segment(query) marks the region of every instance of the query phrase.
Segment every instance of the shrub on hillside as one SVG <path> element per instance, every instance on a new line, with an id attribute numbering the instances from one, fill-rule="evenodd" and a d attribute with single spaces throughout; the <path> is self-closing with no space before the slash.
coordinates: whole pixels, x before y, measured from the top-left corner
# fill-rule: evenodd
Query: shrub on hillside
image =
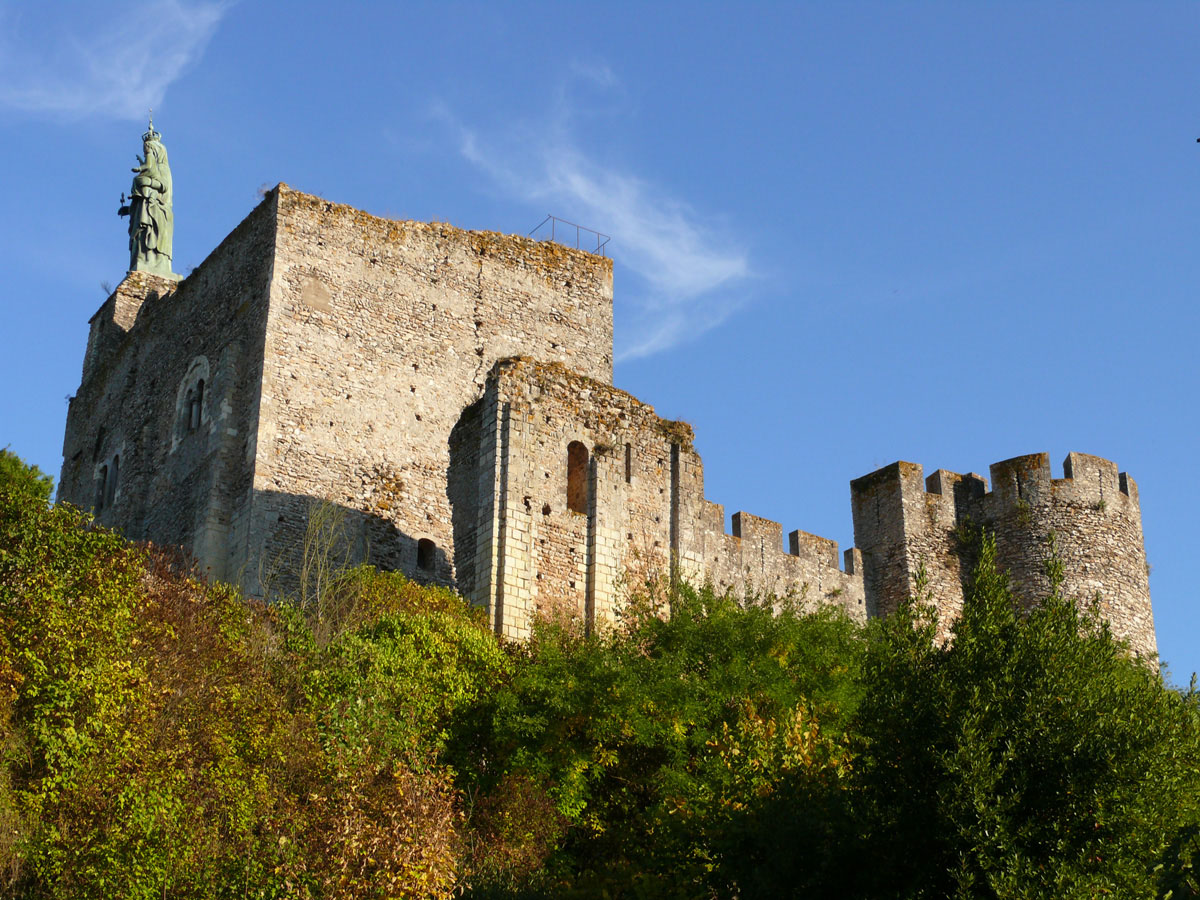
<path id="1" fill-rule="evenodd" d="M 0 843 L 0 865 L 13 895 L 40 897 L 445 896 L 453 888 L 458 842 L 458 808 L 446 770 L 392 757 L 383 765 L 348 765 L 320 729 L 329 709 L 301 691 L 320 655 L 287 652 L 288 639 L 303 627 L 287 609 L 250 604 L 231 589 L 199 582 L 178 554 L 130 545 L 68 506 L 47 507 L 40 498 L 0 488 L 0 741 L 0 820 L 14 837 Z"/>
<path id="2" fill-rule="evenodd" d="M 871 864 L 853 872 L 854 895 L 877 897 L 1146 897 L 1195 895 L 1196 883 L 1190 869 L 1200 818 L 1200 704 L 1195 690 L 1182 694 L 1166 687 L 1152 667 L 1133 659 L 1094 612 L 1057 592 L 1061 577 L 1052 554 L 1049 567 L 1055 591 L 1030 613 L 1022 615 L 996 559 L 994 542 L 987 539 L 959 622 L 948 645 L 935 645 L 930 617 L 918 601 L 882 624 L 870 645 L 865 672 L 866 695 L 855 724 L 858 749 L 857 809 Z"/>

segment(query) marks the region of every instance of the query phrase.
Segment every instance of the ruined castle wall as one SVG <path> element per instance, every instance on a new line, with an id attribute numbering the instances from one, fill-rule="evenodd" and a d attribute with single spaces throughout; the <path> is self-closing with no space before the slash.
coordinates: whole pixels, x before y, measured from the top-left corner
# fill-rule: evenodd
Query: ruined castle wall
<path id="1" fill-rule="evenodd" d="M 280 186 L 278 227 L 262 393 L 262 423 L 256 461 L 254 542 L 279 589 L 287 589 L 313 498 L 325 499 L 346 514 L 355 555 L 426 580 L 453 584 L 460 563 L 466 566 L 464 582 L 474 581 L 474 530 L 461 525 L 475 492 L 459 452 L 452 468 L 452 446 L 461 449 L 481 397 L 488 372 L 499 358 L 523 353 L 558 362 L 608 384 L 612 375 L 612 261 L 555 244 L 437 224 L 387 221 Z M 434 550 L 422 557 L 420 541 L 431 541 Z"/>
<path id="2" fill-rule="evenodd" d="M 593 624 L 614 620 L 631 592 L 676 573 L 698 585 L 708 581 L 739 593 L 793 593 L 808 604 L 835 603 L 857 618 L 866 617 L 861 574 L 839 571 L 836 543 L 794 531 L 791 554 L 783 551 L 781 526 L 740 512 L 735 518 L 735 535 L 725 534 L 722 508 L 704 499 L 702 466 L 689 425 L 660 419 L 651 407 L 610 386 L 572 373 L 564 367 L 516 358 L 499 364 L 489 384 L 482 415 L 479 493 L 490 501 L 481 504 L 475 537 L 480 573 L 490 560 L 494 568 L 478 580 L 472 599 L 488 608 L 499 631 L 515 639 L 526 637 L 534 616 L 577 617 Z M 572 496 L 573 466 L 580 464 L 579 447 L 587 451 L 581 494 Z"/>
<path id="3" fill-rule="evenodd" d="M 130 272 L 92 319 L 81 384 L 69 407 L 59 499 L 96 511 L 99 523 L 119 528 L 127 537 L 180 545 L 196 555 L 212 577 L 233 578 L 245 561 L 245 528 L 248 516 L 263 335 L 265 330 L 274 226 L 274 200 L 268 197 L 187 279 L 176 281 L 140 272 Z"/>
<path id="4" fill-rule="evenodd" d="M 632 590 L 681 577 L 738 594 L 790 595 L 807 607 L 832 603 L 857 619 L 890 612 L 917 590 L 936 602 L 942 638 L 959 615 L 972 566 L 971 529 L 982 525 L 996 534 L 998 556 L 1024 603 L 1034 603 L 1048 591 L 1045 563 L 1051 533 L 1065 573 L 1064 592 L 1098 603 L 1116 633 L 1146 656 L 1155 646 L 1136 483 L 1107 460 L 1071 453 L 1061 479 L 1053 479 L 1045 453 L 993 465 L 991 493 L 984 478 L 898 462 L 851 483 L 856 543 L 840 568 L 836 543 L 798 530 L 784 542 L 782 525 L 739 511 L 726 532 L 724 507 L 705 498 L 703 466 L 688 425 L 659 418 L 651 407 L 612 387 L 612 269 L 610 260 L 553 244 L 432 224 L 386 221 L 280 186 L 183 282 L 131 272 L 92 319 L 81 384 L 68 412 L 59 498 L 95 510 L 100 523 L 192 551 L 212 577 L 239 581 L 254 593 L 289 592 L 297 588 L 307 533 L 319 511 L 336 536 L 333 565 L 363 560 L 456 588 L 488 609 L 498 631 L 520 639 L 538 614 L 612 622 Z"/>
<path id="5" fill-rule="evenodd" d="M 864 560 L 864 577 L 870 615 L 887 615 L 893 612 L 899 603 L 911 595 L 913 578 L 918 566 L 920 553 L 911 537 L 915 537 L 913 523 L 920 523 L 925 509 L 921 467 L 905 462 L 898 462 L 851 482 L 851 489 L 855 545 L 861 550 Z"/>
<path id="6" fill-rule="evenodd" d="M 938 608 L 939 637 L 945 637 L 961 611 L 966 585 L 974 563 L 972 533 L 981 526 L 995 535 L 998 563 L 1009 574 L 1019 600 L 1028 606 L 1047 596 L 1050 586 L 1046 568 L 1051 533 L 1064 571 L 1063 593 L 1087 602 L 1099 595 L 1101 611 L 1119 637 L 1127 639 L 1135 651 L 1144 656 L 1156 651 L 1136 484 L 1108 460 L 1072 452 L 1064 464 L 1065 479 L 1052 479 L 1047 454 L 1018 457 L 991 466 L 992 492 L 982 477 L 938 470 L 922 485 L 922 467 L 900 461 L 851 483 L 856 542 L 863 550 L 868 595 L 874 599 L 874 614 L 886 615 L 919 590 L 918 572 L 924 575 L 925 591 Z"/>
<path id="7" fill-rule="evenodd" d="M 976 475 L 963 476 L 940 469 L 924 480 L 922 466 L 899 461 L 852 482 L 851 487 L 856 546 L 863 552 L 866 584 L 872 615 L 888 615 L 918 591 L 937 608 L 940 639 L 946 636 L 950 624 L 961 614 L 963 595 L 962 578 L 971 571 L 969 559 L 965 565 L 961 552 L 965 534 L 957 525 L 966 518 L 969 501 L 986 490 L 986 483 Z"/>

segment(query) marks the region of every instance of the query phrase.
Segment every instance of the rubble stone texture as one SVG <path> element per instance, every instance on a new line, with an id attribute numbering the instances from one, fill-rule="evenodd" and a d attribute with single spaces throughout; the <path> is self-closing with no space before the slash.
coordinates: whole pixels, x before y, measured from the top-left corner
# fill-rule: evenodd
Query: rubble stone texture
<path id="1" fill-rule="evenodd" d="M 921 466 L 898 462 L 852 483 L 856 543 L 839 566 L 837 543 L 797 530 L 784 542 L 781 524 L 737 511 L 727 533 L 724 508 L 705 497 L 703 469 L 690 425 L 658 418 L 651 406 L 612 386 L 612 265 L 609 259 L 548 242 L 424 223 L 389 221 L 279 185 L 183 282 L 132 271 L 93 317 L 81 384 L 68 413 L 59 498 L 94 510 L 99 521 L 138 538 L 190 548 L 209 574 L 263 596 L 299 591 L 314 503 L 335 523 L 332 557 L 338 563 L 365 561 L 455 588 L 486 610 L 497 633 L 521 640 L 537 615 L 579 617 L 593 627 L 614 621 L 629 594 L 649 581 L 682 578 L 737 592 L 787 597 L 807 608 L 833 603 L 858 620 L 889 612 L 912 592 L 923 571 L 945 634 L 961 607 L 971 561 L 970 528 L 994 529 L 1001 561 L 1029 603 L 1045 592 L 1046 537 L 1053 531 L 1070 592 L 1098 601 L 1115 630 L 1143 655 L 1155 648 L 1136 484 L 1109 461 L 1071 453 L 1063 479 L 1052 479 L 1044 454 L 993 465 L 993 492 L 980 476 L 937 471 L 923 484 Z"/>
<path id="2" fill-rule="evenodd" d="M 983 477 L 938 470 L 924 480 L 921 466 L 899 461 L 851 483 L 856 542 L 864 553 L 870 613 L 883 616 L 916 591 L 920 572 L 937 607 L 942 637 L 961 610 L 979 528 L 995 534 L 999 564 L 1009 573 L 1018 596 L 1028 605 L 1050 592 L 1046 564 L 1052 549 L 1063 565 L 1062 593 L 1090 603 L 1095 601 L 1117 635 L 1127 639 L 1135 652 L 1146 657 L 1157 652 L 1136 482 L 1109 460 L 1076 452 L 1066 456 L 1063 479 L 1052 479 L 1048 456 L 1043 453 L 1014 458 L 991 466 L 992 492 Z"/>

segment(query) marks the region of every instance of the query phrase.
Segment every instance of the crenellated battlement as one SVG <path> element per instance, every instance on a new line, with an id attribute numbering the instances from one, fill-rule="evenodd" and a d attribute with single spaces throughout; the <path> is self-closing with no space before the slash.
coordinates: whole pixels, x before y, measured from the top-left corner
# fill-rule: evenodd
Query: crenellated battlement
<path id="1" fill-rule="evenodd" d="M 1053 478 L 1048 453 L 1029 454 L 994 463 L 990 468 L 991 490 L 983 476 L 938 469 L 922 481 L 922 466 L 900 461 L 851 482 L 856 542 L 864 552 L 868 595 L 879 613 L 887 613 L 913 592 L 919 572 L 923 573 L 937 602 L 944 633 L 961 610 L 963 592 L 975 560 L 970 557 L 967 526 L 980 526 L 995 534 L 999 562 L 1009 573 L 1024 602 L 1035 603 L 1050 590 L 1045 568 L 1051 538 L 1067 572 L 1064 591 L 1086 599 L 1101 597 L 1109 620 L 1140 654 L 1151 654 L 1155 648 L 1136 482 L 1108 459 L 1072 452 L 1065 458 L 1062 478 Z"/>
<path id="2" fill-rule="evenodd" d="M 731 518 L 731 534 L 740 539 L 761 541 L 765 546 L 777 548 L 782 550 L 782 524 L 741 511 L 733 514 Z"/>
<path id="3" fill-rule="evenodd" d="M 991 482 L 976 473 L 962 474 L 939 468 L 923 479 L 923 466 L 914 463 L 899 461 L 853 481 L 851 487 L 854 499 L 878 506 L 882 504 L 899 511 L 924 504 L 926 516 L 934 526 L 953 525 L 968 515 L 977 520 L 1001 517 L 1038 504 L 1051 502 L 1106 508 L 1114 504 L 1121 513 L 1140 515 L 1136 481 L 1113 462 L 1097 456 L 1072 451 L 1063 461 L 1063 478 L 1053 478 L 1048 454 L 1041 453 L 1019 456 L 990 465 Z M 911 515 L 913 528 L 923 524 L 919 517 Z"/>
<path id="4" fill-rule="evenodd" d="M 741 592 L 797 595 L 808 604 L 834 603 L 841 606 L 853 619 L 865 620 L 867 614 L 861 553 L 854 547 L 846 551 L 842 569 L 839 559 L 837 542 L 800 530 L 790 531 L 784 548 L 782 524 L 742 511 L 732 514 L 729 531 L 724 528 L 724 507 L 705 500 L 706 511 L 700 520 L 701 526 L 685 549 L 683 558 L 690 573 L 699 579 L 712 581 L 716 587 Z"/>
<path id="5" fill-rule="evenodd" d="M 820 567 L 850 575 L 861 574 L 861 552 L 856 548 L 849 548 L 844 555 L 845 569 L 839 567 L 843 564 L 838 558 L 838 542 L 799 529 L 788 532 L 786 550 L 780 549 L 783 554 L 800 559 L 813 568 Z M 741 540 L 748 540 L 760 543 L 764 547 L 782 548 L 783 524 L 739 510 L 732 515 L 728 536 Z M 714 508 L 715 516 L 709 518 L 707 524 L 715 531 L 723 530 L 724 506 L 709 502 L 709 506 Z"/>
<path id="6" fill-rule="evenodd" d="M 1140 510 L 1140 506 L 1136 481 L 1125 472 L 1120 472 L 1116 464 L 1103 458 L 1081 453 L 1070 453 L 1063 462 L 1064 481 L 1070 481 L 1080 493 L 1079 502 L 1091 503 L 1128 502 Z"/>
<path id="7" fill-rule="evenodd" d="M 1116 464 L 1100 457 L 1074 452 L 1068 454 L 1063 463 L 1064 478 L 1052 478 L 1048 454 L 1043 453 L 1017 457 L 994 464 L 989 468 L 993 485 L 989 502 L 993 513 L 999 515 L 1018 505 L 1052 501 L 1089 505 L 1120 503 L 1122 509 L 1131 506 L 1130 512 L 1139 513 L 1136 483 L 1125 472 L 1119 472 Z"/>

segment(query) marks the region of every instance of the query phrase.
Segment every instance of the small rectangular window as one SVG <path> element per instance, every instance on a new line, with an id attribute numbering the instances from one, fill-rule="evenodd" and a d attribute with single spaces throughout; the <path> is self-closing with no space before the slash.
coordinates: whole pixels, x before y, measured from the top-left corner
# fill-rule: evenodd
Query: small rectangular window
<path id="1" fill-rule="evenodd" d="M 625 458 L 624 475 L 626 484 L 631 483 L 632 465 L 632 449 L 630 443 L 625 443 Z"/>
<path id="2" fill-rule="evenodd" d="M 588 495 L 588 450 L 581 442 L 573 441 L 568 446 L 568 472 L 567 507 L 570 511 L 578 513 L 587 513 Z"/>
<path id="3" fill-rule="evenodd" d="M 417 563 L 418 569 L 428 572 L 432 572 L 436 564 L 436 543 L 430 539 L 423 538 L 418 541 L 417 550 Z"/>

